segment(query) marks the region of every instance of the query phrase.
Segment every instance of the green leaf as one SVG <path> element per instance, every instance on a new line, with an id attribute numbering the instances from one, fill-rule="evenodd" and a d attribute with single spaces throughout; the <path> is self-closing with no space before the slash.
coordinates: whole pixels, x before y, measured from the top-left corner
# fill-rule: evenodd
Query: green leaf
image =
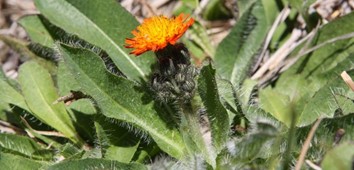
<path id="1" fill-rule="evenodd" d="M 326 72 L 335 67 L 339 63 L 346 59 L 350 54 L 354 52 L 354 48 L 353 44 L 354 42 L 354 38 L 353 38 L 333 42 L 335 43 L 330 43 L 308 55 L 303 57 L 294 65 L 285 72 L 283 73 L 283 77 L 287 77 L 291 76 L 295 74 L 303 74 L 307 79 L 311 79 L 312 77 Z M 318 45 L 328 40 L 350 33 L 354 32 L 354 23 L 350 21 L 354 21 L 354 13 L 350 13 L 331 22 L 325 25 L 321 28 L 319 30 L 313 41 L 313 45 Z"/>
<path id="2" fill-rule="evenodd" d="M 96 131 L 97 137 L 97 142 L 105 159 L 114 160 L 124 163 L 130 163 L 138 147 L 140 142 L 135 136 L 135 135 L 131 133 L 124 128 L 116 124 L 103 119 L 98 118 L 95 122 Z"/>
<path id="3" fill-rule="evenodd" d="M 308 82 L 300 75 L 295 75 L 291 77 L 285 77 L 275 85 L 277 90 L 275 90 L 269 87 L 264 89 L 260 90 L 259 97 L 262 109 L 274 116 L 278 120 L 285 124 L 289 127 L 292 120 L 292 114 L 298 118 L 304 106 L 303 106 L 311 96 L 309 96 L 309 93 L 314 93 L 311 91 L 316 91 L 318 87 L 314 87 L 315 85 L 314 83 Z"/>
<path id="4" fill-rule="evenodd" d="M 12 123 L 11 118 L 9 118 L 8 114 L 10 111 L 11 110 L 9 105 L 7 103 L 0 101 L 0 120 L 7 121 L 7 122 Z"/>
<path id="5" fill-rule="evenodd" d="M 116 160 L 123 163 L 127 163 L 131 162 L 132 159 L 139 145 L 139 143 L 135 144 L 137 145 L 124 147 L 112 146 L 108 147 L 105 154 L 105 159 L 114 160 Z"/>
<path id="6" fill-rule="evenodd" d="M 189 39 L 182 39 L 185 44 L 189 44 L 187 43 L 193 44 L 201 49 L 205 54 L 211 57 L 214 57 L 215 53 L 215 47 L 212 46 L 211 42 L 212 42 L 209 37 L 206 30 L 199 22 L 195 22 L 189 30 L 188 33 L 191 35 L 187 38 Z"/>
<path id="7" fill-rule="evenodd" d="M 52 24 L 40 14 L 36 15 L 29 15 L 24 17 L 20 19 L 19 23 L 24 27 L 31 40 L 29 44 L 27 46 L 30 50 L 38 56 L 55 63 L 59 60 L 58 59 L 54 49 L 56 40 L 57 41 L 62 41 L 62 39 L 69 39 L 66 33 L 62 30 Z M 56 71 L 55 67 L 54 70 Z M 73 42 L 72 39 L 71 42 Z"/>
<path id="8" fill-rule="evenodd" d="M 320 117 L 332 117 L 337 110 L 342 114 L 346 114 L 354 112 L 354 106 L 352 103 L 352 99 L 354 98 L 354 94 L 347 86 L 339 75 L 344 70 L 350 70 L 354 68 L 352 57 L 348 57 L 348 61 L 344 61 L 335 67 L 334 69 L 328 70 L 328 73 L 316 76 L 313 81 L 308 81 L 301 75 L 294 75 L 287 78 L 285 77 L 281 78 L 275 88 L 267 88 L 260 91 L 260 102 L 263 109 L 271 114 L 280 121 L 284 123 L 289 127 L 292 118 L 291 114 L 295 113 L 297 118 L 297 126 L 305 126 L 310 124 Z M 347 74 L 354 75 L 354 71 L 349 71 Z"/>
<path id="9" fill-rule="evenodd" d="M 320 159 L 319 154 L 322 158 L 327 152 L 337 145 L 343 143 L 350 142 L 354 140 L 354 126 L 351 124 L 354 120 L 354 113 L 343 116 L 337 116 L 333 118 L 324 118 L 318 127 L 311 143 L 311 146 L 308 151 L 307 158 L 311 160 L 311 158 L 316 160 Z M 298 128 L 296 131 L 297 148 L 294 148 L 294 150 L 300 151 L 307 136 L 312 126 L 311 124 L 307 126 Z M 338 132 L 341 131 L 342 135 Z"/>
<path id="10" fill-rule="evenodd" d="M 1 90 L 0 97 L 0 102 L 3 102 L 9 104 L 13 104 L 22 108 L 22 109 L 29 110 L 23 96 L 7 82 L 5 77 L 1 77 L 3 78 L 0 78 L 0 92 Z"/>
<path id="11" fill-rule="evenodd" d="M 289 101 L 288 103 L 283 103 L 283 107 L 293 105 L 297 116 L 298 117 L 297 126 L 305 126 L 311 123 L 321 116 L 324 117 L 331 117 L 337 109 L 342 110 L 344 115 L 353 111 L 353 107 L 347 97 L 351 98 L 352 93 L 345 84 L 343 80 L 339 76 L 342 71 L 354 69 L 353 61 L 351 53 L 354 53 L 353 38 L 346 40 L 332 43 L 315 51 L 308 56 L 304 56 L 294 65 L 281 75 L 272 90 L 266 89 L 272 92 L 264 92 L 260 91 L 261 103 L 260 105 L 273 115 L 277 115 L 277 113 L 266 108 L 270 101 L 265 100 L 282 100 L 270 95 L 281 94 L 283 99 L 282 102 Z M 354 14 L 349 14 L 323 26 L 320 30 L 314 41 L 315 44 L 319 44 L 331 39 L 353 31 L 354 24 L 351 22 L 354 18 Z M 288 111 L 281 113 L 284 118 L 289 120 L 291 116 Z"/>
<path id="12" fill-rule="evenodd" d="M 185 155 L 185 149 L 180 135 L 177 130 L 167 124 L 160 118 L 158 114 L 164 111 L 155 107 L 149 96 L 143 96 L 138 90 L 137 84 L 121 77 L 118 77 L 108 72 L 105 68 L 101 59 L 95 54 L 87 50 L 71 48 L 67 46 L 61 45 L 60 48 L 61 56 L 63 56 L 65 62 L 71 70 L 77 81 L 81 83 L 83 92 L 85 92 L 96 100 L 97 104 L 102 110 L 103 114 L 108 117 L 120 120 L 132 124 L 149 133 L 150 135 L 161 148 L 163 150 L 172 156 L 179 158 Z"/>
<path id="13" fill-rule="evenodd" d="M 24 56 L 30 58 L 38 59 L 27 47 L 27 42 L 26 42 L 23 40 L 15 38 L 10 36 L 4 35 L 0 35 L 0 40 L 4 42 L 7 45 L 13 49 L 14 51 L 18 52 L 21 56 L 22 57 Z"/>
<path id="14" fill-rule="evenodd" d="M 60 153 L 60 155 L 64 157 L 66 160 L 71 159 L 80 159 L 83 154 L 83 151 L 74 146 L 70 143 L 67 143 L 59 148 L 58 149 Z"/>
<path id="15" fill-rule="evenodd" d="M 290 107 L 291 103 L 291 99 L 287 96 L 276 91 L 274 91 L 269 88 L 266 89 L 261 91 L 260 94 L 260 103 L 262 103 L 262 107 L 265 111 L 270 113 L 271 114 L 278 120 L 290 127 L 291 121 L 291 115 L 293 111 L 293 107 Z"/>
<path id="16" fill-rule="evenodd" d="M 220 44 L 217 49 L 215 56 L 215 66 L 219 74 L 224 78 L 231 81 L 234 85 L 238 85 L 242 83 L 245 78 L 247 78 L 249 72 L 260 48 L 262 47 L 262 44 L 267 34 L 270 25 L 267 21 L 264 8 L 263 9 L 262 1 L 249 1 L 244 13 L 242 13 L 240 18 L 234 27 L 229 34 Z"/>
<path id="17" fill-rule="evenodd" d="M 243 122 L 244 115 L 245 111 L 243 110 L 241 102 L 238 93 L 232 84 L 228 80 L 222 79 L 216 77 L 217 84 L 218 88 L 218 92 L 220 96 L 220 100 L 227 111 L 229 116 L 229 126 L 235 126 L 235 124 L 239 124 L 239 123 Z"/>
<path id="18" fill-rule="evenodd" d="M 147 168 L 145 166 L 141 164 L 133 163 L 128 164 L 115 161 L 100 159 L 90 159 L 74 160 L 70 161 L 66 161 L 47 167 L 48 170 L 68 170 L 66 169 L 75 170 L 79 170 L 83 169 L 87 170 L 104 169 L 120 169 L 139 170 L 143 170 Z"/>
<path id="19" fill-rule="evenodd" d="M 30 59 L 35 61 L 47 69 L 52 73 L 55 73 L 55 65 L 51 62 L 39 57 L 40 56 L 35 55 L 29 48 L 28 46 L 28 42 L 26 42 L 23 40 L 15 38 L 9 36 L 1 35 L 0 33 L 0 40 L 7 44 L 9 46 L 15 51 L 20 54 L 20 56 L 24 58 L 23 60 L 27 60 Z"/>
<path id="20" fill-rule="evenodd" d="M 54 63 L 58 62 L 58 57 L 54 48 L 55 46 L 55 42 L 60 42 L 68 44 L 72 44 L 89 49 L 100 49 L 92 45 L 81 39 L 75 35 L 67 33 L 62 29 L 54 25 L 47 20 L 43 15 L 39 14 L 37 15 L 32 15 L 24 17 L 21 21 L 22 24 L 28 32 L 31 39 L 31 43 L 27 46 L 32 52 L 41 57 L 56 62 Z"/>
<path id="21" fill-rule="evenodd" d="M 103 158 L 103 156 L 100 148 L 93 148 L 93 149 L 86 151 L 82 157 L 82 159 L 91 158 Z"/>
<path id="22" fill-rule="evenodd" d="M 242 86 L 238 91 L 238 97 L 242 107 L 242 111 L 243 110 L 245 114 L 249 106 L 250 101 L 254 99 L 253 95 L 255 94 L 254 90 L 258 88 L 257 85 L 257 81 L 249 79 L 245 79 L 245 80 L 242 85 Z"/>
<path id="23" fill-rule="evenodd" d="M 156 155 L 161 153 L 161 149 L 155 144 L 153 143 L 149 143 L 151 144 L 140 146 L 138 150 L 134 156 L 133 161 L 139 163 L 147 163 L 145 162 L 151 160 L 152 156 Z"/>
<path id="24" fill-rule="evenodd" d="M 209 65 L 203 67 L 201 71 L 200 76 L 198 79 L 198 91 L 201 97 L 203 103 L 206 108 L 207 115 L 208 115 L 211 128 L 212 143 L 216 148 L 219 152 L 223 148 L 228 136 L 229 130 L 229 118 L 228 114 L 226 110 L 221 103 L 217 85 L 215 78 L 215 70 L 210 63 Z"/>
<path id="25" fill-rule="evenodd" d="M 34 116 L 46 124 L 51 126 L 63 134 L 70 139 L 75 142 L 79 142 L 79 140 L 72 123 L 69 115 L 67 112 L 63 103 L 53 104 L 54 101 L 59 98 L 53 82 L 50 75 L 47 70 L 46 70 L 35 62 L 27 62 L 20 66 L 19 75 L 19 82 L 21 86 L 23 93 L 24 97 L 29 108 Z"/>
<path id="26" fill-rule="evenodd" d="M 77 112 L 87 115 L 95 115 L 97 111 L 96 110 L 94 105 L 90 99 L 88 99 L 84 98 L 86 99 L 82 99 L 75 101 L 68 106 L 69 109 L 75 112 Z"/>
<path id="27" fill-rule="evenodd" d="M 225 2 L 226 1 L 212 0 L 210 1 L 209 1 L 205 8 L 205 9 L 203 12 L 203 18 L 207 20 L 218 20 L 230 18 L 232 16 L 231 12 L 227 9 L 226 8 L 224 4 Z"/>
<path id="28" fill-rule="evenodd" d="M 18 91 L 20 91 L 20 88 L 18 82 L 15 80 L 7 77 L 2 69 L 0 71 L 0 80 L 7 82 L 8 84 Z"/>
<path id="29" fill-rule="evenodd" d="M 288 0 L 291 6 L 295 7 L 296 9 L 301 10 L 301 8 L 303 4 L 304 1 L 300 0 Z"/>
<path id="30" fill-rule="evenodd" d="M 263 119 L 258 121 L 252 129 L 251 133 L 249 133 L 241 139 L 236 139 L 231 143 L 227 146 L 232 158 L 232 162 L 237 164 L 240 163 L 248 163 L 253 161 L 258 158 L 267 158 L 271 156 L 268 156 L 273 154 L 275 155 L 279 153 L 272 153 L 272 146 L 274 146 L 276 140 L 275 140 L 279 132 L 276 125 L 275 125 L 270 121 Z M 280 146 L 275 146 L 278 147 Z"/>
<path id="31" fill-rule="evenodd" d="M 85 99 L 74 100 L 69 106 L 65 106 L 72 117 L 74 124 L 75 128 L 82 138 L 87 139 L 94 140 L 94 132 L 92 131 L 92 127 L 94 123 L 91 115 L 95 115 L 97 112 L 93 102 L 89 99 L 83 98 Z M 74 78 L 70 71 L 67 67 L 64 62 L 59 62 L 58 65 L 57 85 L 60 96 L 66 96 L 73 93 L 71 91 L 75 91 L 74 93 L 80 90 L 80 86 L 78 82 Z"/>
<path id="32" fill-rule="evenodd" d="M 0 145 L 3 153 L 5 151 L 3 150 L 4 148 L 6 152 L 10 152 L 18 154 L 27 156 L 28 157 L 32 157 L 34 153 L 38 150 L 43 149 L 42 146 L 41 146 L 31 139 L 27 137 L 23 136 L 16 135 L 10 134 L 6 134 L 0 133 Z"/>
<path id="33" fill-rule="evenodd" d="M 64 62 L 59 62 L 58 65 L 57 86 L 58 85 L 59 94 L 62 96 L 68 95 L 71 91 L 71 90 L 75 91 L 79 91 L 80 90 L 80 86 L 79 84 L 74 78 L 70 71 L 67 67 Z"/>
<path id="34" fill-rule="evenodd" d="M 266 18 L 269 24 L 272 24 L 273 22 L 276 18 L 279 13 L 280 9 L 279 11 L 279 7 L 281 3 L 282 2 L 276 1 L 262 0 L 262 3 L 264 7 Z"/>
<path id="35" fill-rule="evenodd" d="M 182 41 L 183 43 L 187 48 L 190 53 L 190 54 L 193 58 L 195 63 L 196 63 L 202 60 L 206 57 L 205 51 L 193 41 L 192 41 L 186 37 L 182 37 Z"/>
<path id="36" fill-rule="evenodd" d="M 179 122 L 180 131 L 182 135 L 184 142 L 190 155 L 200 155 L 211 167 L 215 168 L 216 166 L 216 159 L 217 153 L 214 148 L 211 144 L 209 137 L 209 135 L 205 136 L 202 131 L 202 126 L 200 122 L 200 118 L 199 114 L 195 114 L 197 109 L 195 107 L 192 103 L 185 103 L 179 105 L 181 110 L 180 111 L 180 124 Z"/>
<path id="37" fill-rule="evenodd" d="M 43 165 L 42 163 L 29 159 L 19 156 L 11 154 L 5 153 L 0 152 L 0 164 L 2 169 L 21 170 L 27 170 L 40 169 Z"/>
<path id="38" fill-rule="evenodd" d="M 94 117 L 97 113 L 96 109 L 91 99 L 81 99 L 74 101 L 68 106 L 66 106 L 67 110 L 71 116 L 74 126 L 77 132 L 81 138 L 87 141 L 87 140 L 91 141 L 96 139 L 95 138 L 94 132 L 92 128 L 94 125 Z"/>
<path id="39" fill-rule="evenodd" d="M 348 170 L 353 168 L 354 148 L 354 144 L 350 142 L 346 142 L 338 146 L 331 150 L 325 155 L 324 159 L 321 164 L 322 169 L 325 170 L 341 170 L 348 169 Z"/>
<path id="40" fill-rule="evenodd" d="M 30 15 L 22 18 L 18 21 L 21 25 L 23 27 L 24 27 L 27 33 L 30 37 L 32 41 L 40 44 L 46 47 L 52 48 L 54 44 L 54 40 L 46 28 L 41 19 L 39 16 L 40 15 Z"/>
<path id="41" fill-rule="evenodd" d="M 99 0 L 92 0 L 83 2 L 80 0 L 35 0 L 36 7 L 40 12 L 54 24 L 62 28 L 69 33 L 75 34 L 92 44 L 97 45 L 108 53 L 117 66 L 126 76 L 135 81 L 139 81 L 151 72 L 150 67 L 154 59 L 150 53 L 139 57 L 129 56 L 129 50 L 124 48 L 125 38 L 129 38 L 133 36 L 130 33 L 138 24 L 134 17 L 122 7 L 115 0 L 107 0 L 103 3 Z"/>
<path id="42" fill-rule="evenodd" d="M 47 146 L 41 145 L 40 145 L 34 141 L 34 140 L 27 137 L 18 135 L 10 134 L 0 134 L 0 144 L 1 152 L 14 154 L 27 157 L 28 158 L 39 160 L 52 160 L 53 158 L 54 153 L 52 150 L 46 149 L 44 148 Z"/>
<path id="43" fill-rule="evenodd" d="M 316 120 L 319 117 L 332 117 L 336 111 L 343 115 L 354 112 L 354 106 L 353 101 L 354 97 L 354 93 L 346 84 L 339 75 L 340 74 L 338 71 L 343 69 L 347 69 L 349 64 L 353 70 L 354 68 L 354 59 L 350 59 L 350 60 L 343 63 L 339 65 L 337 71 L 333 70 L 334 74 L 337 73 L 335 76 L 329 77 L 330 81 L 316 92 L 313 97 L 309 99 L 304 108 L 298 121 L 298 126 L 304 126 L 309 124 Z M 354 76 L 354 70 L 348 72 L 349 75 Z"/>
<path id="44" fill-rule="evenodd" d="M 85 99 L 74 100 L 70 105 L 66 107 L 68 111 L 71 115 L 74 123 L 74 125 L 81 137 L 85 138 L 85 137 L 92 140 L 94 139 L 94 135 L 92 129 L 93 124 L 94 124 L 92 115 L 95 115 L 97 112 L 95 107 L 92 101 L 89 99 L 83 98 Z M 65 96 L 69 95 L 73 91 L 78 91 L 80 90 L 80 86 L 73 76 L 70 71 L 67 67 L 64 62 L 59 62 L 57 80 L 58 89 L 61 96 Z"/>
<path id="45" fill-rule="evenodd" d="M 226 109 L 230 110 L 235 113 L 234 114 L 238 113 L 242 113 L 242 110 L 239 110 L 238 105 L 238 100 L 236 95 L 236 91 L 234 87 L 228 80 L 222 79 L 215 77 L 216 80 L 218 88 L 218 92 L 220 96 L 220 100 L 223 104 Z"/>

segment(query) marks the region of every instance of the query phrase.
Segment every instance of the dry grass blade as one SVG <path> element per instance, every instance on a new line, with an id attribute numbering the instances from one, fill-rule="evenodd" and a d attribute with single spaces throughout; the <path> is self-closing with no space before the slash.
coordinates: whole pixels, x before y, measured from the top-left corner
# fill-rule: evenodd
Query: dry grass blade
<path id="1" fill-rule="evenodd" d="M 30 130 L 31 130 L 36 133 L 41 135 L 48 136 L 64 137 L 65 137 L 62 133 L 54 131 L 42 131 L 34 130 L 29 124 L 23 117 L 20 117 L 22 121 L 24 124 L 29 130 L 28 130 L 26 130 L 27 134 L 32 138 L 35 138 L 35 136 L 29 131 Z"/>
<path id="2" fill-rule="evenodd" d="M 264 85 L 267 81 L 272 80 L 276 74 L 277 74 L 286 70 L 302 57 L 329 44 L 333 43 L 337 41 L 348 39 L 354 37 L 354 32 L 346 34 L 333 38 L 306 50 L 301 50 L 296 56 L 289 59 L 281 63 L 279 59 L 280 58 L 283 60 L 286 59 L 281 57 L 287 56 L 299 45 L 306 41 L 307 41 L 311 40 L 317 31 L 316 32 L 315 30 L 311 32 L 306 36 L 297 42 L 295 46 L 292 46 L 292 48 L 286 49 L 284 53 L 279 56 L 274 58 L 273 60 L 269 59 L 252 77 L 252 79 L 260 79 L 259 82 L 260 85 Z M 277 67 L 275 67 L 274 63 L 278 63 Z M 280 49 L 276 52 L 276 53 L 281 50 Z M 267 70 L 269 72 L 266 74 Z M 275 53 L 273 56 L 274 57 Z"/>
<path id="3" fill-rule="evenodd" d="M 281 47 L 274 53 L 270 59 L 266 61 L 258 71 L 253 75 L 251 79 L 255 80 L 260 78 L 269 70 L 273 68 L 286 58 L 299 43 L 298 42 L 299 39 L 302 35 L 302 30 L 298 29 L 294 29 L 292 33 L 290 38 L 284 43 L 282 47 Z"/>
<path id="4" fill-rule="evenodd" d="M 319 118 L 314 124 L 311 129 L 304 143 L 302 148 L 297 162 L 295 166 L 295 170 L 300 170 L 304 162 L 305 158 L 306 155 L 311 143 L 311 139 L 312 140 L 315 133 L 318 127 L 322 120 L 322 118 Z"/>
<path id="5" fill-rule="evenodd" d="M 353 32 L 340 36 L 334 38 L 326 41 L 309 49 L 304 51 L 296 56 L 295 58 L 297 58 L 303 56 L 312 52 L 324 46 L 335 42 L 341 40 L 350 39 L 348 38 L 353 38 L 354 36 L 354 32 Z"/>
<path id="6" fill-rule="evenodd" d="M 321 170 L 323 169 L 309 160 L 307 160 L 305 161 L 308 166 L 315 170 Z"/>
<path id="7" fill-rule="evenodd" d="M 289 7 L 285 7 L 280 13 L 275 20 L 271 28 L 268 33 L 265 41 L 264 44 L 261 54 L 259 57 L 259 59 L 254 67 L 255 69 L 259 67 L 258 66 L 262 61 L 265 56 L 268 47 L 275 32 L 277 27 L 278 27 L 280 23 L 285 21 L 285 19 L 289 16 L 290 12 L 290 8 Z M 254 69 L 253 73 L 255 71 Z"/>
<path id="8" fill-rule="evenodd" d="M 349 39 L 354 37 L 354 32 L 353 32 L 351 33 L 350 33 L 340 36 L 334 38 L 326 41 L 320 44 L 306 50 L 302 51 L 290 60 L 289 61 L 287 64 L 286 68 L 288 68 L 292 65 L 300 58 L 303 56 L 308 54 L 320 48 L 324 47 L 324 46 L 335 42 L 341 40 Z"/>
<path id="9" fill-rule="evenodd" d="M 23 130 L 13 125 L 8 122 L 0 120 L 0 132 L 2 133 L 17 134 L 21 134 L 21 135 L 25 134 Z"/>
<path id="10" fill-rule="evenodd" d="M 352 79 L 348 74 L 346 71 L 343 71 L 341 74 L 341 76 L 342 78 L 351 90 L 354 91 L 354 83 Z"/>

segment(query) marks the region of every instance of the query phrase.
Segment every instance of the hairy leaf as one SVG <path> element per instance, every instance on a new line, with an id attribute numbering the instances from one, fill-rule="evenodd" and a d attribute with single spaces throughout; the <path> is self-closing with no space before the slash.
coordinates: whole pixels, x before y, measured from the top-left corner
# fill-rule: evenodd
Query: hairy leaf
<path id="1" fill-rule="evenodd" d="M 274 152 L 272 150 L 275 143 L 276 145 L 276 140 L 275 140 L 278 135 L 278 127 L 270 121 L 266 119 L 258 120 L 250 133 L 240 139 L 236 139 L 231 141 L 227 143 L 227 150 L 232 157 L 232 163 L 236 164 L 242 164 L 251 162 L 258 158 L 267 158 L 271 155 L 275 155 L 280 151 Z"/>
<path id="2" fill-rule="evenodd" d="M 30 15 L 22 18 L 19 21 L 19 22 L 23 28 L 24 27 L 27 33 L 30 37 L 32 41 L 40 44 L 46 47 L 52 48 L 54 44 L 54 40 L 46 28 L 41 19 L 39 16 L 40 15 Z"/>
<path id="3" fill-rule="evenodd" d="M 35 0 L 36 6 L 40 12 L 54 24 L 62 28 L 69 33 L 75 34 L 92 44 L 96 45 L 105 50 L 109 54 L 113 61 L 124 74 L 132 80 L 139 81 L 149 74 L 150 70 L 150 65 L 153 60 L 152 56 L 148 54 L 141 57 L 129 56 L 129 49 L 124 49 L 124 44 L 125 38 L 133 37 L 130 33 L 138 24 L 134 17 L 122 7 L 115 0 L 108 0 L 103 3 L 99 0 L 92 0 L 83 2 L 80 0 Z"/>
<path id="4" fill-rule="evenodd" d="M 4 134 L 0 133 L 0 145 L 3 150 L 4 148 L 6 152 L 10 152 L 15 153 L 20 155 L 24 155 L 28 157 L 30 157 L 34 156 L 33 154 L 38 150 L 43 149 L 42 147 L 33 140 L 27 137 L 11 134 Z"/>
<path id="5" fill-rule="evenodd" d="M 104 118 L 99 118 L 95 120 L 95 125 L 97 137 L 97 142 L 105 159 L 114 160 L 124 163 L 129 163 L 132 159 L 139 145 L 139 140 L 130 132 L 116 124 L 103 119 Z"/>
<path id="6" fill-rule="evenodd" d="M 198 91 L 201 97 L 203 103 L 206 108 L 207 115 L 208 115 L 211 128 L 212 143 L 217 149 L 219 152 L 223 148 L 228 136 L 229 130 L 229 118 L 228 114 L 226 110 L 223 106 L 220 100 L 220 96 L 218 90 L 215 78 L 215 70 L 210 64 L 202 68 L 198 82 Z"/>
<path id="7" fill-rule="evenodd" d="M 101 159 L 97 159 L 89 158 L 91 159 L 74 160 L 70 161 L 66 161 L 52 165 L 52 166 L 47 167 L 48 170 L 66 170 L 68 169 L 73 170 L 88 169 L 86 170 L 105 169 L 121 169 L 138 170 L 142 170 L 146 169 L 146 167 L 140 164 L 134 163 L 127 164 L 116 161 Z"/>
<path id="8" fill-rule="evenodd" d="M 325 155 L 324 159 L 321 163 L 321 165 L 322 169 L 327 170 L 337 170 L 352 169 L 353 167 L 354 148 L 354 144 L 350 142 L 346 142 L 336 147 L 332 150 L 331 150 Z"/>
<path id="9" fill-rule="evenodd" d="M 180 135 L 173 127 L 169 127 L 158 115 L 150 98 L 151 97 L 144 97 L 138 89 L 137 84 L 121 77 L 118 77 L 108 72 L 105 68 L 102 61 L 97 55 L 87 50 L 71 48 L 67 46 L 61 45 L 60 50 L 61 54 L 64 58 L 66 64 L 71 69 L 72 73 L 80 84 L 83 91 L 95 99 L 98 105 L 102 110 L 103 114 L 108 117 L 120 120 L 134 125 L 147 132 L 164 151 L 177 158 L 184 155 L 184 146 Z M 157 109 L 161 112 L 163 110 Z"/>
<path id="10" fill-rule="evenodd" d="M 76 133 L 72 123 L 69 115 L 67 112 L 63 103 L 53 104 L 54 101 L 59 98 L 53 82 L 50 75 L 47 70 L 42 67 L 34 62 L 27 62 L 20 67 L 19 76 L 19 82 L 21 86 L 25 100 L 32 114 L 37 118 L 48 125 L 52 126 L 54 128 L 65 135 L 67 137 L 75 142 L 79 142 L 79 139 Z"/>
<path id="11" fill-rule="evenodd" d="M 261 106 L 273 115 L 284 121 L 285 119 L 290 120 L 290 112 L 284 110 L 280 114 L 269 109 L 271 104 L 278 100 L 282 102 L 283 107 L 287 108 L 291 106 L 294 108 L 298 119 L 297 126 L 305 126 L 312 123 L 319 117 L 331 117 L 338 108 L 344 114 L 351 113 L 354 107 L 349 104 L 353 95 L 344 82 L 340 77 L 340 73 L 346 70 L 350 70 L 354 68 L 353 61 L 351 53 L 354 52 L 354 38 L 343 41 L 337 41 L 315 51 L 308 56 L 304 56 L 294 65 L 281 75 L 274 88 L 269 88 L 260 91 Z M 322 27 L 319 31 L 313 42 L 315 44 L 319 44 L 331 39 L 353 31 L 354 24 L 350 21 L 354 19 L 354 14 L 349 14 Z M 275 98 L 271 96 L 275 94 L 282 94 Z M 282 118 L 278 117 L 281 114 Z"/>
<path id="12" fill-rule="evenodd" d="M 342 79 L 343 78 L 339 77 L 340 73 L 339 71 L 345 68 L 352 67 L 349 69 L 354 69 L 354 63 L 353 65 L 354 60 L 350 59 L 352 60 L 346 61 L 339 65 L 337 70 L 333 70 L 334 76 L 328 78 L 329 82 L 318 90 L 308 101 L 304 106 L 304 108 L 298 121 L 298 126 L 302 126 L 310 124 L 314 121 L 319 117 L 331 117 L 337 112 L 343 115 L 354 112 L 354 103 L 353 105 L 354 94 Z M 354 76 L 354 71 L 347 72 L 352 76 Z M 349 64 L 352 66 L 347 66 Z"/>
<path id="13" fill-rule="evenodd" d="M 41 162 L 39 162 L 29 159 L 19 156 L 11 154 L 5 153 L 0 152 L 0 164 L 2 169 L 21 170 L 28 170 L 39 169 L 44 166 L 43 165 Z"/>
<path id="14" fill-rule="evenodd" d="M 270 25 L 267 21 L 262 3 L 262 1 L 249 1 L 247 7 L 234 27 L 229 34 L 220 44 L 217 49 L 215 56 L 215 65 L 218 72 L 224 78 L 231 81 L 235 85 L 242 84 L 242 81 L 247 77 L 253 63 L 256 57 L 258 52 L 261 47 Z"/>
<path id="15" fill-rule="evenodd" d="M 354 114 L 352 113 L 347 115 L 343 116 L 338 115 L 333 118 L 324 118 L 318 127 L 315 133 L 306 157 L 311 160 L 319 162 L 325 155 L 329 151 L 336 148 L 336 146 L 341 145 L 341 143 L 345 143 L 349 141 L 354 141 L 354 126 L 351 124 L 354 120 Z M 294 150 L 300 151 L 307 136 L 312 126 L 313 125 L 309 125 L 304 127 L 298 128 L 296 134 L 296 138 L 298 146 Z"/>
<path id="16" fill-rule="evenodd" d="M 29 110 L 22 94 L 19 92 L 14 88 L 6 81 L 6 77 L 1 77 L 0 80 L 0 92 L 1 90 L 0 97 L 0 102 L 8 104 L 12 104 L 20 107 L 26 110 Z"/>

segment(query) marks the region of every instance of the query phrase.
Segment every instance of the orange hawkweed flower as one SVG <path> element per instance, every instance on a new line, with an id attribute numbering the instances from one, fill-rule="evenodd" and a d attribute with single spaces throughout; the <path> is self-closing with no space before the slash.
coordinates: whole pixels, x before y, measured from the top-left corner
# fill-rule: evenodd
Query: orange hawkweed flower
<path id="1" fill-rule="evenodd" d="M 134 54 L 137 56 L 147 51 L 151 50 L 155 52 L 164 48 L 169 44 L 174 45 L 177 41 L 186 31 L 194 22 L 194 18 L 189 18 L 189 15 L 180 14 L 180 15 L 174 18 L 168 18 L 164 16 L 155 16 L 150 18 L 144 19 L 143 23 L 134 30 L 133 29 L 132 34 L 136 37 L 130 38 L 126 38 L 125 43 L 126 43 L 125 48 L 135 48 L 130 54 Z"/>

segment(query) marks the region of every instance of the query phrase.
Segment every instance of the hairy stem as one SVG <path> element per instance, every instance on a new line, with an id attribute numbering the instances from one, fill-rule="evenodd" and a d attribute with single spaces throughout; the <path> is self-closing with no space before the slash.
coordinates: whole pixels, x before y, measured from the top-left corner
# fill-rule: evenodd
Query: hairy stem
<path id="1" fill-rule="evenodd" d="M 193 107 L 191 103 L 180 103 L 181 109 L 181 125 L 180 127 L 182 135 L 186 143 L 188 150 L 191 154 L 194 154 L 200 152 L 205 160 L 213 167 L 215 167 L 216 162 L 215 161 L 215 155 L 213 151 L 212 146 L 208 145 L 203 137 L 203 135 L 201 131 L 201 126 L 199 122 L 199 117 L 197 113 L 195 112 Z"/>

